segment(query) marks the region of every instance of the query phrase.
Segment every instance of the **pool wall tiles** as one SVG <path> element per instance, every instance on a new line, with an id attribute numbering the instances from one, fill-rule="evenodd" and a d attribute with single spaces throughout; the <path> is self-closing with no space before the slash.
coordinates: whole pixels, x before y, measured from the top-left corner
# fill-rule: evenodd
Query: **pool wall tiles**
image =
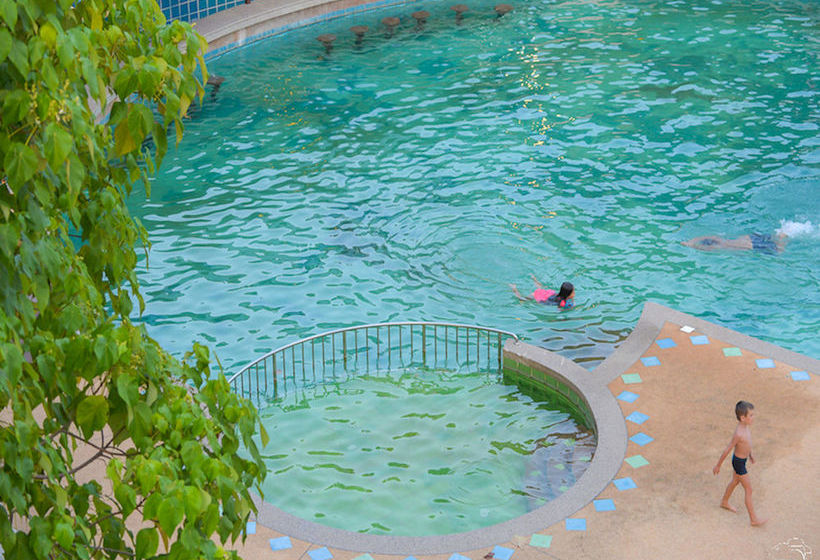
<path id="1" fill-rule="evenodd" d="M 241 4 L 246 4 L 245 0 L 158 0 L 162 12 L 168 20 L 177 20 L 189 22 L 209 16 L 226 9 L 234 7 Z"/>
<path id="2" fill-rule="evenodd" d="M 505 355 L 503 359 L 503 372 L 504 378 L 517 384 L 531 385 L 536 390 L 547 391 L 552 395 L 589 429 L 595 430 L 595 423 L 591 410 L 583 397 L 571 386 L 560 379 L 554 372 L 519 362 Z"/>

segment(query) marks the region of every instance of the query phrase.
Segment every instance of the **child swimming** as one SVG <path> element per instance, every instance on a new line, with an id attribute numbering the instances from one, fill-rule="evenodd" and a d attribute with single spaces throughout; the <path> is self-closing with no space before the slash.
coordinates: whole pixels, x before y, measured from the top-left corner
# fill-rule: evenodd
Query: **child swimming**
<path id="1" fill-rule="evenodd" d="M 573 284 L 569 282 L 563 282 L 558 292 L 550 289 L 545 289 L 535 276 L 530 274 L 536 286 L 536 290 L 529 297 L 521 295 L 515 284 L 509 284 L 515 296 L 521 301 L 526 301 L 533 300 L 540 303 L 555 305 L 562 308 L 570 308 L 574 306 L 574 300 L 575 290 Z"/>

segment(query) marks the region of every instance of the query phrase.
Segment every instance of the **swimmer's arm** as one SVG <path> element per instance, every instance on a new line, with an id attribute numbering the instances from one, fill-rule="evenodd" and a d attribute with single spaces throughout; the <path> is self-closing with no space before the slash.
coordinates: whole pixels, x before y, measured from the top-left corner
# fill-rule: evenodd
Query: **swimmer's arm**
<path id="1" fill-rule="evenodd" d="M 513 292 L 516 297 L 521 301 L 527 301 L 527 298 L 521 295 L 517 288 L 518 287 L 514 284 L 509 284 L 509 285 Z"/>
<path id="2" fill-rule="evenodd" d="M 735 433 L 732 438 L 730 442 L 725 449 L 721 455 L 717 463 L 713 469 L 713 474 L 717 475 L 723 462 L 727 456 L 729 452 L 733 449 L 740 440 L 739 436 Z"/>
<path id="3" fill-rule="evenodd" d="M 540 283 L 534 274 L 532 274 L 530 275 L 537 288 L 543 288 L 542 284 Z"/>

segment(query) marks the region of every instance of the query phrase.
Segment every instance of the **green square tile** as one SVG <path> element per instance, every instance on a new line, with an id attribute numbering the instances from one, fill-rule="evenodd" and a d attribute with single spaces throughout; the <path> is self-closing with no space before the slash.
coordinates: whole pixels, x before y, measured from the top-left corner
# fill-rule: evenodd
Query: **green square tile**
<path id="1" fill-rule="evenodd" d="M 634 455 L 636 456 L 629 457 L 625 459 L 625 462 L 634 468 L 639 468 L 648 465 L 649 461 L 645 459 L 642 455 Z"/>
<path id="2" fill-rule="evenodd" d="M 723 351 L 724 356 L 728 357 L 737 356 L 741 356 L 742 354 L 741 350 L 739 348 L 735 347 L 730 347 L 732 348 L 724 348 Z"/>
<path id="3" fill-rule="evenodd" d="M 640 375 L 636 373 L 629 374 L 622 374 L 621 377 L 625 384 L 633 384 L 642 382 Z"/>
<path id="4" fill-rule="evenodd" d="M 550 535 L 533 534 L 530 541 L 530 546 L 537 547 L 548 548 L 551 546 L 552 536 Z"/>
<path id="5" fill-rule="evenodd" d="M 369 554 L 364 554 L 357 557 L 353 559 L 355 560 L 374 560 L 372 556 Z"/>

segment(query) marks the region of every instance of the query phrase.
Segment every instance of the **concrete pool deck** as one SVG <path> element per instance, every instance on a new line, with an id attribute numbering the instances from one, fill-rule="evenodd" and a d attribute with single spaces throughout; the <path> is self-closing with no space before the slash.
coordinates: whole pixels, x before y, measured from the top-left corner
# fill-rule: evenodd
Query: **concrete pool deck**
<path id="1" fill-rule="evenodd" d="M 752 558 L 801 558 L 799 551 L 820 549 L 818 442 L 820 438 L 820 362 L 656 304 L 648 303 L 634 331 L 613 355 L 588 375 L 606 386 L 619 405 L 629 441 L 611 472 L 617 472 L 601 492 L 566 518 L 534 531 L 516 533 L 504 541 L 478 547 L 466 534 L 459 544 L 440 554 L 409 553 L 401 547 L 393 554 L 376 554 L 366 546 L 368 538 L 347 539 L 342 546 L 300 530 L 298 537 L 261 515 L 247 541 L 234 547 L 247 559 L 296 560 L 352 560 L 402 560 L 410 555 L 420 560 L 476 560 L 488 558 L 523 560 L 549 558 L 569 559 L 628 558 L 634 559 L 743 557 Z M 741 399 L 754 402 L 757 414 L 753 430 L 756 464 L 749 466 L 757 514 L 770 519 L 764 527 L 751 528 L 743 503 L 743 489 L 737 488 L 730 502 L 739 509 L 737 515 L 717 506 L 731 475 L 731 463 L 725 461 L 718 477 L 711 470 L 735 429 L 734 403 Z"/>

